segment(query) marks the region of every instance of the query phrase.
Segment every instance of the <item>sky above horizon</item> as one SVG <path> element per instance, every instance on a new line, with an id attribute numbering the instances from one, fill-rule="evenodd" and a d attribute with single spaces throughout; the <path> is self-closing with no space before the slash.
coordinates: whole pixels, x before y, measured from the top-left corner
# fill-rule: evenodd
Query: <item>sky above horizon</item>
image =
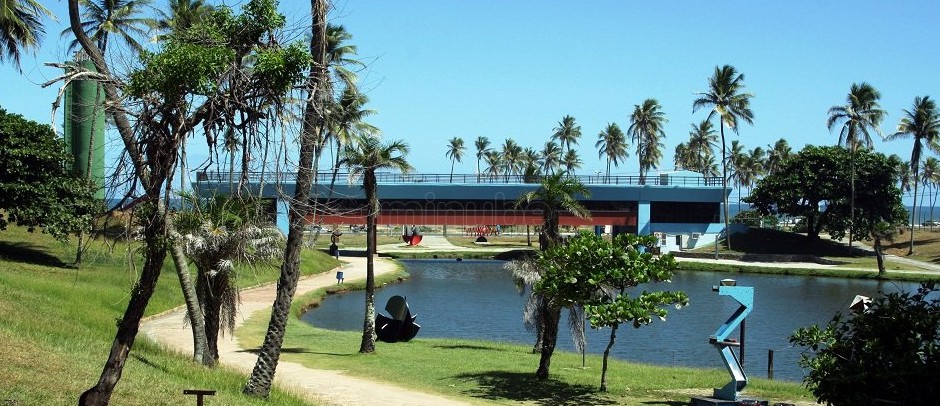
<path id="1" fill-rule="evenodd" d="M 572 115 L 583 131 L 577 149 L 584 163 L 578 174 L 592 174 L 606 169 L 594 146 L 600 131 L 613 121 L 626 130 L 633 107 L 649 97 L 659 100 L 668 119 L 660 171 L 673 171 L 673 151 L 678 143 L 687 141 L 691 125 L 706 118 L 708 111 L 691 111 L 696 92 L 707 91 L 707 81 L 717 66 L 729 64 L 745 75 L 746 92 L 753 93 L 754 126 L 742 125 L 738 134 L 727 133 L 727 143 L 738 139 L 746 148 L 767 147 L 783 137 L 796 152 L 807 144 L 835 145 L 839 130 L 830 133 L 826 126 L 829 107 L 843 104 L 852 83 L 867 81 L 882 93 L 881 106 L 889 113 L 881 127 L 884 134 L 893 134 L 904 109 L 909 109 L 916 96 L 940 97 L 940 2 L 928 1 L 713 1 L 634 2 L 626 1 L 409 1 L 405 2 L 336 0 L 329 20 L 345 26 L 366 68 L 359 73 L 361 87 L 378 113 L 367 121 L 381 129 L 385 139 L 402 139 L 412 147 L 408 159 L 419 173 L 449 173 L 451 164 L 445 155 L 449 138 L 462 137 L 467 148 L 463 162 L 456 164 L 455 173 L 473 173 L 476 169 L 474 139 L 485 135 L 496 148 L 509 138 L 540 151 L 563 116 Z M 43 47 L 35 54 L 22 55 L 22 76 L 8 64 L 0 65 L 0 107 L 47 124 L 57 89 L 38 86 L 59 73 L 41 64 L 66 59 L 66 40 L 58 37 L 67 22 L 66 1 L 42 2 L 58 16 L 58 22 L 47 20 Z M 309 2 L 282 1 L 281 8 L 289 18 L 289 35 L 301 38 L 309 21 Z M 909 159 L 913 140 L 883 141 L 875 139 L 875 150 Z M 638 174 L 635 146 L 631 145 L 629 158 L 611 173 Z M 205 158 L 203 141 L 192 141 L 190 164 L 195 166 Z M 107 152 L 114 157 L 119 143 Z"/>

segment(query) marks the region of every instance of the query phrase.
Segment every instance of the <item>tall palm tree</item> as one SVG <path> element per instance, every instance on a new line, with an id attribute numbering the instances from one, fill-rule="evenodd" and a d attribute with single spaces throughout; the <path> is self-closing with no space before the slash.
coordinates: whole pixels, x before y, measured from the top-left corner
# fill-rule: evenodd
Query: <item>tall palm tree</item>
<path id="1" fill-rule="evenodd" d="M 855 154 L 860 147 L 869 150 L 872 146 L 871 129 L 880 135 L 879 125 L 886 114 L 879 106 L 880 93 L 872 86 L 865 82 L 852 84 L 845 105 L 830 107 L 827 125 L 830 131 L 841 123 L 839 144 L 847 147 L 852 153 L 850 184 L 850 207 L 849 242 L 850 248 L 854 237 L 855 191 Z"/>
<path id="2" fill-rule="evenodd" d="M 566 114 L 553 130 L 552 141 L 558 141 L 563 151 L 571 151 L 571 144 L 578 144 L 578 140 L 581 135 L 581 127 L 576 124 L 575 118 Z"/>
<path id="3" fill-rule="evenodd" d="M 914 197 L 911 221 L 911 230 L 910 245 L 908 255 L 914 254 L 914 227 L 917 210 L 917 197 L 920 161 L 922 157 L 923 144 L 926 143 L 928 148 L 940 154 L 940 148 L 937 144 L 940 133 L 940 117 L 935 102 L 927 96 L 922 97 L 915 97 L 912 110 L 903 110 L 903 115 L 897 128 L 897 132 L 889 136 L 891 140 L 910 137 L 914 137 L 910 166 L 914 188 Z"/>
<path id="4" fill-rule="evenodd" d="M 543 222 L 540 243 L 540 249 L 545 250 L 556 244 L 560 243 L 561 239 L 559 232 L 559 217 L 561 212 L 568 212 L 578 217 L 583 218 L 589 217 L 589 211 L 577 200 L 578 196 L 590 197 L 589 189 L 575 178 L 560 173 L 545 177 L 538 189 L 523 194 L 517 202 L 517 206 L 537 204 L 542 211 Z M 541 354 L 539 367 L 536 375 L 538 379 L 548 379 L 550 361 L 557 341 L 558 329 L 558 323 L 560 319 L 560 308 L 549 307 L 549 301 L 542 298 L 538 303 L 536 327 L 538 336 L 537 341 L 541 343 Z"/>
<path id="5" fill-rule="evenodd" d="M 477 163 L 477 167 L 478 181 L 482 173 L 480 164 L 485 155 L 490 149 L 490 141 L 487 137 L 483 136 L 479 136 L 475 142 Z"/>
<path id="6" fill-rule="evenodd" d="M 753 124 L 753 113 L 750 108 L 750 99 L 754 96 L 749 93 L 744 93 L 744 75 L 737 72 L 733 66 L 725 65 L 721 67 L 716 67 L 713 75 L 709 80 L 709 91 L 698 93 L 698 97 L 693 102 L 693 113 L 701 108 L 711 109 L 707 118 L 709 122 L 713 117 L 718 116 L 720 123 L 720 132 L 722 148 L 722 181 L 726 247 L 731 250 L 731 240 L 728 231 L 729 219 L 726 146 L 724 130 L 726 125 L 737 134 L 739 128 L 738 123 L 740 119 L 749 124 Z"/>
<path id="7" fill-rule="evenodd" d="M 562 161 L 562 154 L 561 149 L 558 144 L 552 141 L 545 142 L 545 144 L 541 152 L 543 166 L 541 171 L 546 174 L 555 174 L 557 170 L 561 167 Z"/>
<path id="8" fill-rule="evenodd" d="M 405 173 L 411 171 L 411 167 L 405 158 L 409 150 L 407 145 L 401 141 L 394 141 L 387 143 L 381 143 L 378 137 L 370 136 L 364 138 L 357 148 L 349 150 L 344 161 L 350 167 L 350 177 L 362 176 L 364 189 L 368 206 L 367 211 L 367 267 L 365 313 L 360 353 L 371 353 L 375 351 L 376 334 L 375 329 L 375 313 L 374 294 L 375 290 L 374 269 L 374 255 L 376 251 L 376 219 L 380 210 L 379 200 L 377 194 L 377 186 L 376 171 L 382 169 L 389 169 Z"/>
<path id="9" fill-rule="evenodd" d="M 674 166 L 676 170 L 684 169 L 698 172 L 695 169 L 694 160 L 692 156 L 692 152 L 689 143 L 681 142 L 676 145 L 674 152 Z"/>
<path id="10" fill-rule="evenodd" d="M 663 145 L 662 141 L 665 137 L 664 127 L 668 120 L 660 105 L 656 99 L 651 98 L 644 100 L 643 104 L 635 105 L 630 117 L 631 123 L 627 131 L 636 145 L 639 164 L 640 180 L 641 184 L 645 183 L 646 174 L 650 169 L 657 168 L 662 155 L 661 149 Z"/>
<path id="11" fill-rule="evenodd" d="M 727 157 L 728 159 L 728 165 L 731 169 L 729 176 L 729 179 L 738 191 L 738 211 L 740 211 L 740 196 L 743 185 L 744 178 L 748 177 L 747 168 L 748 168 L 747 157 L 743 144 L 737 140 L 733 140 L 731 146 L 730 152 Z"/>
<path id="12" fill-rule="evenodd" d="M 626 137 L 625 135 L 616 123 L 609 123 L 605 129 L 599 133 L 597 142 L 595 143 L 595 147 L 598 148 L 598 158 L 602 157 L 606 158 L 606 178 L 608 182 L 610 178 L 611 164 L 617 167 L 621 159 L 628 157 Z"/>
<path id="13" fill-rule="evenodd" d="M 335 146 L 335 152 L 333 170 L 329 191 L 329 198 L 332 198 L 332 192 L 343 159 L 343 155 L 346 151 L 353 150 L 361 138 L 372 136 L 377 136 L 380 132 L 378 128 L 366 122 L 366 118 L 375 114 L 375 110 L 364 108 L 369 100 L 367 96 L 361 93 L 353 86 L 346 86 L 339 100 L 326 101 L 332 106 L 325 118 L 329 136 Z"/>
<path id="14" fill-rule="evenodd" d="M 453 176 L 454 166 L 456 162 L 462 162 L 462 158 L 465 151 L 464 141 L 460 137 L 455 137 L 449 140 L 448 149 L 446 153 L 447 158 L 451 160 L 452 164 L 449 181 L 452 183 L 453 181 Z"/>
<path id="15" fill-rule="evenodd" d="M 104 55 L 110 43 L 110 36 L 115 35 L 132 50 L 136 53 L 143 51 L 143 46 L 137 38 L 147 38 L 150 30 L 158 28 L 158 21 L 152 18 L 142 16 L 150 5 L 151 0 L 83 0 L 79 3 L 84 7 L 82 29 L 95 42 Z M 72 51 L 80 47 L 78 40 L 74 39 L 70 42 L 68 50 Z M 71 29 L 62 30 L 61 37 L 72 35 Z"/>
<path id="16" fill-rule="evenodd" d="M 44 27 L 41 20 L 43 15 L 55 18 L 52 13 L 35 0 L 7 0 L 0 2 L 0 61 L 11 60 L 16 68 L 20 71 L 20 58 L 22 50 L 38 47 L 44 33 Z"/>
<path id="17" fill-rule="evenodd" d="M 571 176 L 575 175 L 576 170 L 581 168 L 583 163 L 577 151 L 573 150 L 568 150 L 564 156 L 562 160 L 563 164 L 565 168 L 565 173 Z"/>
<path id="18" fill-rule="evenodd" d="M 769 148 L 765 171 L 768 174 L 774 174 L 781 168 L 783 163 L 791 156 L 792 151 L 785 138 L 781 138 L 771 146 L 767 146 Z"/>
<path id="19" fill-rule="evenodd" d="M 518 173 L 520 171 L 522 162 L 522 155 L 523 149 L 515 141 L 508 137 L 504 142 L 501 153 L 502 163 L 502 167 L 505 172 L 505 179 L 507 183 L 511 175 Z"/>

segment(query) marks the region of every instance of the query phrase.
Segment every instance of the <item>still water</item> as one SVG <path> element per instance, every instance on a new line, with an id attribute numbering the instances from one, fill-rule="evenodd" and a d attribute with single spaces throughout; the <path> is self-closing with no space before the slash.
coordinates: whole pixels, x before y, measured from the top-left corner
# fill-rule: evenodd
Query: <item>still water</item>
<path id="1" fill-rule="evenodd" d="M 681 271 L 676 273 L 672 282 L 638 287 L 639 290 L 683 290 L 690 296 L 690 306 L 677 310 L 671 307 L 666 323 L 654 318 L 653 324 L 635 329 L 630 325 L 621 325 L 612 353 L 613 357 L 652 364 L 712 368 L 724 368 L 718 352 L 707 340 L 739 305 L 731 297 L 719 295 L 711 289 L 720 279 L 731 278 L 738 280 L 738 286 L 753 286 L 755 290 L 754 307 L 746 322 L 745 372 L 752 377 L 766 377 L 768 349 L 774 349 L 774 378 L 798 381 L 805 375 L 797 364 L 801 349 L 790 347 L 787 338 L 797 327 L 826 323 L 838 311 L 845 311 L 856 294 L 872 296 L 878 291 L 915 290 L 916 284 L 848 279 Z M 385 302 L 393 295 L 404 295 L 422 327 L 417 339 L 448 337 L 531 344 L 535 336 L 524 328 L 522 313 L 525 298 L 518 293 L 502 261 L 463 260 L 400 260 L 412 277 L 404 283 L 388 285 L 376 291 L 377 311 L 384 311 Z M 321 328 L 353 331 L 361 329 L 364 312 L 364 293 L 360 291 L 330 296 L 318 307 L 302 316 L 306 322 Z M 609 338 L 609 329 L 588 329 L 588 353 L 601 354 Z M 567 325 L 567 316 L 563 316 L 559 332 L 558 350 L 575 351 Z"/>

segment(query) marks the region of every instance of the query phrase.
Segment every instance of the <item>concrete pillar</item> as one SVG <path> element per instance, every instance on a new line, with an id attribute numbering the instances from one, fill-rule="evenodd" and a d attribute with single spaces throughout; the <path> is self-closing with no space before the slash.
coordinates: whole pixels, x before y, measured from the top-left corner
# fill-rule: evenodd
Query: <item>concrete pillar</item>
<path id="1" fill-rule="evenodd" d="M 651 235 L 650 218 L 650 201 L 639 201 L 638 204 L 637 227 L 637 235 Z"/>

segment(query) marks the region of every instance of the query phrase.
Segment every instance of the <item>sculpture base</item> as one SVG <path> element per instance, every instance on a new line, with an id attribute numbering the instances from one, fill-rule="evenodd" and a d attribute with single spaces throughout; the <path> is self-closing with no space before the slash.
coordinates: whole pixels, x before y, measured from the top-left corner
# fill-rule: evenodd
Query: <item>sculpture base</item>
<path id="1" fill-rule="evenodd" d="M 745 399 L 737 400 L 726 400 L 710 398 L 692 397 L 690 403 L 691 406 L 737 406 L 741 405 L 768 406 L 768 402 L 766 401 Z"/>

